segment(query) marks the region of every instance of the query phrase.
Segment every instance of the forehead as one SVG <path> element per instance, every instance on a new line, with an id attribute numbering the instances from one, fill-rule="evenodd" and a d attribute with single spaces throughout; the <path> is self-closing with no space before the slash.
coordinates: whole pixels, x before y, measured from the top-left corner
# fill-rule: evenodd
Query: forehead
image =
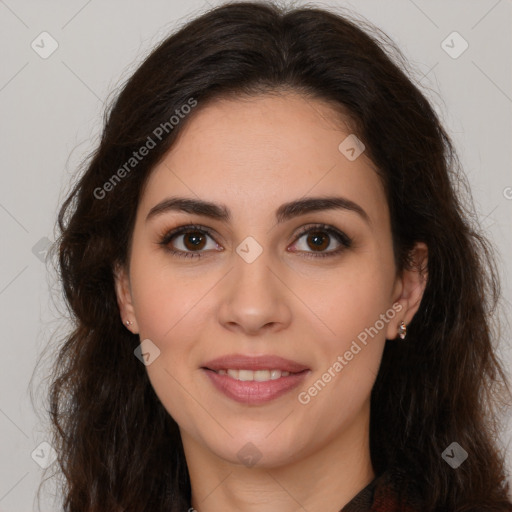
<path id="1" fill-rule="evenodd" d="M 283 93 L 262 95 L 232 99 L 215 100 L 203 106 L 199 105 L 192 118 L 181 133 L 171 153 L 178 153 L 182 149 L 196 148 L 194 156 L 188 154 L 189 158 L 215 155 L 231 163 L 231 167 L 243 166 L 245 170 L 252 168 L 255 172 L 264 170 L 261 166 L 269 163 L 272 167 L 277 163 L 290 163 L 299 168 L 298 164 L 304 156 L 322 163 L 329 155 L 328 146 L 334 145 L 332 149 L 337 150 L 337 141 L 343 133 L 350 133 L 344 119 L 325 103 L 296 93 Z"/>
<path id="2" fill-rule="evenodd" d="M 192 116 L 185 124 L 172 148 L 151 173 L 141 203 L 141 208 L 147 212 L 154 204 L 169 195 L 184 195 L 226 204 L 231 202 L 240 215 L 246 212 L 268 214 L 268 210 L 277 208 L 281 203 L 305 196 L 342 195 L 360 204 L 372 216 L 380 218 L 387 207 L 383 186 L 372 163 L 363 153 L 353 161 L 339 147 L 351 135 L 349 127 L 340 114 L 326 103 L 294 93 L 277 95 L 261 95 L 248 98 L 215 100 L 203 106 L 199 103 Z"/>

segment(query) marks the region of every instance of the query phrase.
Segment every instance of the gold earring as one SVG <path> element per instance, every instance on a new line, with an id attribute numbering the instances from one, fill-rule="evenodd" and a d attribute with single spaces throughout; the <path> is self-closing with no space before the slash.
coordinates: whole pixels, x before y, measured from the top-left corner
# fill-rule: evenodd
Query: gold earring
<path id="1" fill-rule="evenodd" d="M 406 337 L 407 329 L 406 324 L 402 321 L 400 324 L 398 331 L 398 336 L 402 339 L 404 339 Z"/>

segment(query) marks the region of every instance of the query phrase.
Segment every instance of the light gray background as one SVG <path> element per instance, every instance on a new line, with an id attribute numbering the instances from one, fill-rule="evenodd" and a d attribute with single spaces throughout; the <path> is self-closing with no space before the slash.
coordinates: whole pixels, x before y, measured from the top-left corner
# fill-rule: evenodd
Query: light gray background
<path id="1" fill-rule="evenodd" d="M 104 103 L 156 43 L 187 20 L 209 7 L 202 1 L 155 0 L 143 2 L 84 0 L 38 1 L 0 0 L 0 48 L 2 65 L 0 71 L 0 140 L 2 161 L 0 195 L 1 264 L 0 273 L 0 304 L 3 354 L 0 360 L 0 512 L 35 511 L 35 493 L 43 471 L 30 455 L 45 439 L 44 409 L 36 416 L 27 391 L 37 357 L 57 326 L 57 307 L 52 305 L 48 282 L 58 291 L 40 258 L 45 249 L 45 237 L 53 242 L 57 206 L 64 197 L 78 165 L 96 145 L 100 133 Z M 456 145 L 471 185 L 480 221 L 499 251 L 503 293 L 501 354 L 511 372 L 510 324 L 512 224 L 511 121 L 512 97 L 511 0 L 365 0 L 313 3 L 349 7 L 381 28 L 397 42 L 415 69 L 415 78 L 435 105 Z M 455 30 L 470 44 L 467 50 L 455 60 L 445 52 L 440 44 Z M 31 48 L 32 41 L 38 41 L 45 30 L 59 43 L 56 51 L 45 60 Z M 508 447 L 512 437 L 510 421 L 500 440 Z M 42 510 L 58 510 L 43 493 Z M 49 455 L 46 447 L 36 450 L 42 460 Z M 462 42 L 448 39 L 455 52 Z M 508 467 L 512 469 L 512 457 L 509 449 Z M 33 252 L 33 247 L 39 248 L 39 259 Z M 210 0 L 209 6 L 223 3 Z M 42 408 L 41 396 L 36 405 Z"/>

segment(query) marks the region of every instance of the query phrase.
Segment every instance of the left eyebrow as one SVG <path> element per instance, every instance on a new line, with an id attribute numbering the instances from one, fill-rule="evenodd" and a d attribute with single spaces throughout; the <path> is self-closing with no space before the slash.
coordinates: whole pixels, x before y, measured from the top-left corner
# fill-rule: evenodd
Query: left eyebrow
<path id="1" fill-rule="evenodd" d="M 296 217 L 312 212 L 340 209 L 357 213 L 366 223 L 371 224 L 370 218 L 364 209 L 356 203 L 346 198 L 338 196 L 330 196 L 328 197 L 307 197 L 286 203 L 282 204 L 276 211 L 275 216 L 278 224 L 282 223 Z M 152 207 L 146 218 L 146 222 L 153 218 L 170 211 L 177 211 L 194 214 L 211 218 L 226 223 L 231 222 L 232 218 L 230 210 L 224 205 L 193 198 L 181 197 L 169 197 Z"/>

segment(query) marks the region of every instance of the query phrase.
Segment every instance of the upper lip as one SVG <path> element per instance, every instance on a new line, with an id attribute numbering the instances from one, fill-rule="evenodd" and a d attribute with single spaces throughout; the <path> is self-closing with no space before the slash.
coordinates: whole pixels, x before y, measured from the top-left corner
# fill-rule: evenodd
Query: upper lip
<path id="1" fill-rule="evenodd" d="M 216 371 L 223 369 L 244 369 L 256 371 L 257 370 L 270 370 L 275 369 L 292 373 L 297 373 L 309 369 L 308 367 L 297 362 L 274 355 L 248 356 L 240 354 L 233 354 L 219 357 L 204 364 L 203 368 L 205 368 Z"/>

